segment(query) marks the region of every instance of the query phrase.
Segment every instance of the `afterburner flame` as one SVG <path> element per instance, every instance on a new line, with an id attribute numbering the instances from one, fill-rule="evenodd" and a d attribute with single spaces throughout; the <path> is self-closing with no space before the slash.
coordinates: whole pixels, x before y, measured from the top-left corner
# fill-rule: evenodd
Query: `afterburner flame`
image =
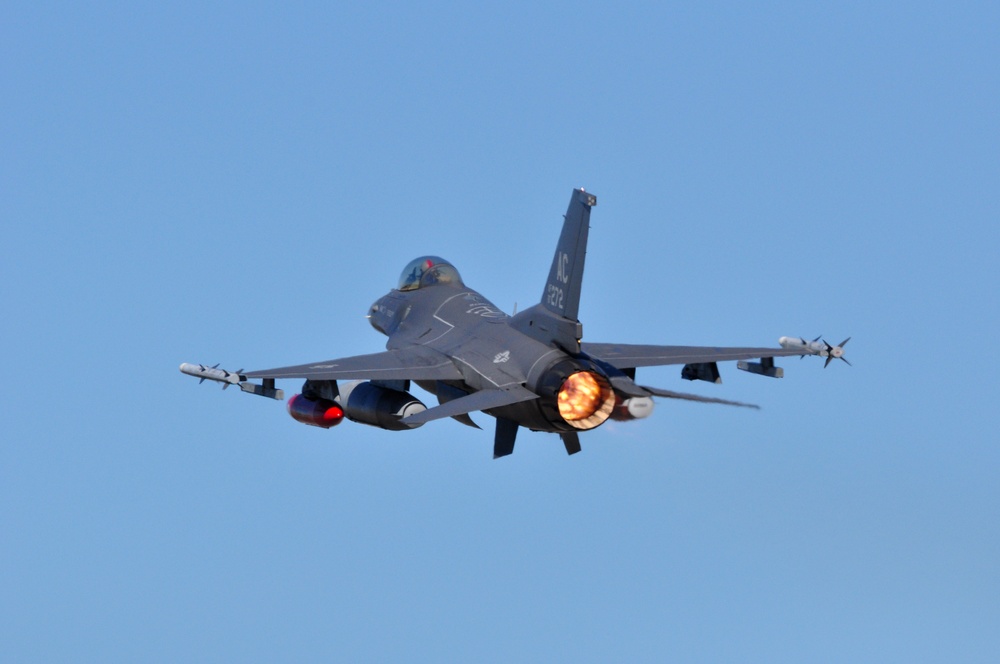
<path id="1" fill-rule="evenodd" d="M 580 372 L 570 376 L 564 383 L 562 388 L 558 395 L 558 405 L 561 416 L 568 421 L 580 420 L 590 416 L 596 411 L 601 402 L 601 388 L 594 376 L 588 372 Z"/>
<path id="2" fill-rule="evenodd" d="M 581 371 L 573 374 L 566 379 L 557 397 L 559 413 L 564 420 L 576 428 L 585 429 L 596 427 L 607 419 L 614 405 L 614 395 L 604 378 L 589 371 Z"/>

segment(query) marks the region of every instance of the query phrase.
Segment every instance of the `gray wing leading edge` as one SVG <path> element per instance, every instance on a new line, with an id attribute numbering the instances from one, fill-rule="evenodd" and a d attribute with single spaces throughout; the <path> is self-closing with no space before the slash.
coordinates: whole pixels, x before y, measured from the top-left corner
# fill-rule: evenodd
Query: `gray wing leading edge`
<path id="1" fill-rule="evenodd" d="M 416 346 L 370 354 L 354 356 L 298 365 L 241 373 L 244 378 L 262 378 L 267 379 L 300 378 L 315 380 L 462 380 L 462 374 L 448 357 L 425 347 Z"/>
<path id="2" fill-rule="evenodd" d="M 797 356 L 811 353 L 802 349 L 738 347 L 673 346 L 599 343 L 588 343 L 584 342 L 581 349 L 588 355 L 602 360 L 619 369 L 632 369 L 642 367 L 706 363 L 724 361 L 746 360 L 758 358 Z"/>

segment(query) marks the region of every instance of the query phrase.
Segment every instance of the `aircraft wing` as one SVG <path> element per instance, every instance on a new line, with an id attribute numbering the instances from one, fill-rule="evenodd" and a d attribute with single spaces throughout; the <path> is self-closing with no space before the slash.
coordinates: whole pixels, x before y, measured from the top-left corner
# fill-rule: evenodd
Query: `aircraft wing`
<path id="1" fill-rule="evenodd" d="M 581 345 L 583 352 L 590 356 L 604 361 L 619 369 L 631 369 L 640 367 L 703 363 L 755 359 L 753 358 L 795 356 L 806 354 L 801 349 L 738 347 L 669 346 L 599 343 L 585 343 Z"/>
<path id="2" fill-rule="evenodd" d="M 263 378 L 267 379 L 300 378 L 319 380 L 460 380 L 464 377 L 448 357 L 425 347 L 416 346 L 377 353 L 340 358 L 306 364 L 242 373 L 244 378 Z"/>

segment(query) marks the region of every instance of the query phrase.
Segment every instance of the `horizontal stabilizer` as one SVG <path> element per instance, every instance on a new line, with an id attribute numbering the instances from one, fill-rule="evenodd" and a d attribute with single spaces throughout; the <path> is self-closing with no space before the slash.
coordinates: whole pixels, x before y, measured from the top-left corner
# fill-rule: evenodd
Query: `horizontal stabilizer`
<path id="1" fill-rule="evenodd" d="M 759 405 L 702 396 L 643 386 L 644 389 L 654 396 L 658 397 L 679 399 L 700 402 L 736 406 L 756 409 L 760 409 Z"/>
<path id="2" fill-rule="evenodd" d="M 523 387 L 516 385 L 510 388 L 478 391 L 415 414 L 401 420 L 403 424 L 411 425 L 422 424 L 433 420 L 463 415 L 471 412 L 491 409 L 539 398 L 538 395 Z"/>

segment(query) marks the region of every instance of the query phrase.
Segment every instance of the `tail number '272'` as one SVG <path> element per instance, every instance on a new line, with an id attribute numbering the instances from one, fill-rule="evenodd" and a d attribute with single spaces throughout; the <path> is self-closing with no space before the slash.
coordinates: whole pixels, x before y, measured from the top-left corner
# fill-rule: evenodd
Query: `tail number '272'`
<path id="1" fill-rule="evenodd" d="M 562 288 L 549 283 L 547 291 L 547 303 L 551 306 L 561 309 L 564 308 L 564 292 Z M 559 252 L 556 263 L 557 269 L 556 278 L 563 284 L 569 284 L 569 279 L 568 268 L 569 256 L 563 252 Z"/>
<path id="2" fill-rule="evenodd" d="M 563 308 L 564 296 L 564 292 L 562 288 L 549 284 L 547 290 L 547 303 L 551 306 L 561 309 Z"/>

